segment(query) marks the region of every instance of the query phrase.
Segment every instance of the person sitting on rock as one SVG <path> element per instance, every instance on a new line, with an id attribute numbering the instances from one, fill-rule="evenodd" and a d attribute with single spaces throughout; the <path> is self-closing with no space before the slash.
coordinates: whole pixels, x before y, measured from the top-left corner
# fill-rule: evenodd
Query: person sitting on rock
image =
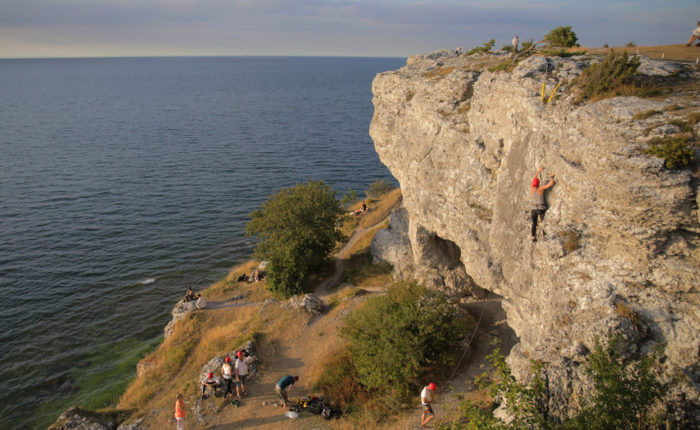
<path id="1" fill-rule="evenodd" d="M 207 377 L 202 382 L 202 398 L 205 398 L 205 393 L 208 387 L 212 393 L 216 393 L 216 388 L 220 386 L 222 382 L 218 378 L 214 376 L 212 372 L 208 372 Z"/>
<path id="2" fill-rule="evenodd" d="M 533 201 L 533 207 L 531 211 L 531 218 L 532 222 L 531 231 L 531 240 L 536 242 L 536 235 L 537 219 L 539 215 L 540 221 L 543 220 L 547 208 L 545 202 L 544 191 L 550 188 L 554 185 L 554 175 L 550 175 L 550 180 L 546 185 L 540 186 L 540 181 L 538 178 L 539 173 L 545 168 L 540 167 L 534 177 L 531 183 L 530 191 Z"/>
<path id="3" fill-rule="evenodd" d="M 206 308 L 207 304 L 206 300 L 203 298 L 201 294 L 198 294 L 197 297 L 197 301 L 195 305 L 195 308 L 201 310 Z"/>
<path id="4" fill-rule="evenodd" d="M 184 297 L 184 302 L 188 302 L 196 300 L 197 297 L 196 296 L 191 287 L 190 286 L 187 290 L 186 294 Z"/>
<path id="5" fill-rule="evenodd" d="M 697 26 L 693 31 L 690 38 L 687 43 L 687 46 L 692 46 L 696 41 L 700 40 L 700 21 L 697 21 Z"/>

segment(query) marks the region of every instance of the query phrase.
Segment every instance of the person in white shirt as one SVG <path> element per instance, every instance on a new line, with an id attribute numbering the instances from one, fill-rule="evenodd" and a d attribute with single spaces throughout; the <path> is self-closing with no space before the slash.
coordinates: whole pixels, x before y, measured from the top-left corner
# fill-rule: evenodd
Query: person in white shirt
<path id="1" fill-rule="evenodd" d="M 697 26 L 693 31 L 689 40 L 687 44 L 687 46 L 692 46 L 693 44 L 696 40 L 700 40 L 700 21 L 697 21 Z"/>
<path id="2" fill-rule="evenodd" d="M 512 40 L 513 52 L 516 53 L 517 53 L 519 41 L 519 37 L 517 34 Z"/>
<path id="3" fill-rule="evenodd" d="M 205 299 L 200 295 L 202 294 L 198 294 L 198 298 L 196 303 L 195 306 L 196 309 L 205 309 L 207 305 L 207 303 Z"/>
<path id="4" fill-rule="evenodd" d="M 226 399 L 229 393 L 233 396 L 233 370 L 231 364 L 230 365 L 231 357 L 227 356 L 221 370 L 222 376 L 226 385 L 226 390 L 224 394 L 224 399 Z"/>
<path id="5" fill-rule="evenodd" d="M 421 392 L 421 403 L 423 407 L 423 412 L 421 418 L 421 427 L 426 427 L 431 420 L 435 418 L 435 414 L 431 406 L 433 392 L 438 388 L 432 382 L 425 386 Z"/>
<path id="6" fill-rule="evenodd" d="M 245 396 L 249 395 L 248 394 L 245 389 L 245 385 L 246 379 L 248 375 L 248 364 L 246 360 L 245 354 L 241 351 L 239 351 L 235 363 L 236 389 L 237 395 L 240 400 L 241 396 L 241 392 Z"/>

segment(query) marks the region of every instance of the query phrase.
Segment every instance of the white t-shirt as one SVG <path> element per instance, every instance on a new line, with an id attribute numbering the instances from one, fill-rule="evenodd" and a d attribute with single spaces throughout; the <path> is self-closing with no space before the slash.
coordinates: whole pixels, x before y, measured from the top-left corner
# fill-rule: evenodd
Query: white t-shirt
<path id="1" fill-rule="evenodd" d="M 232 369 L 230 364 L 226 363 L 224 363 L 224 365 L 222 367 L 222 374 L 225 380 L 226 379 L 231 379 L 232 377 Z"/>
<path id="2" fill-rule="evenodd" d="M 429 389 L 426 385 L 421 392 L 421 403 L 424 405 L 429 404 L 432 400 L 432 390 Z M 427 403 L 425 403 L 423 399 L 427 399 Z"/>
<path id="3" fill-rule="evenodd" d="M 696 27 L 693 31 L 693 34 L 696 36 L 700 36 L 700 26 Z"/>
<path id="4" fill-rule="evenodd" d="M 248 373 L 248 366 L 245 362 L 245 361 L 238 358 L 237 358 L 235 363 L 235 367 L 238 375 L 247 375 Z"/>
<path id="5" fill-rule="evenodd" d="M 197 308 L 202 309 L 206 308 L 207 304 L 206 299 L 205 301 L 204 297 L 199 297 L 197 301 L 196 306 Z"/>

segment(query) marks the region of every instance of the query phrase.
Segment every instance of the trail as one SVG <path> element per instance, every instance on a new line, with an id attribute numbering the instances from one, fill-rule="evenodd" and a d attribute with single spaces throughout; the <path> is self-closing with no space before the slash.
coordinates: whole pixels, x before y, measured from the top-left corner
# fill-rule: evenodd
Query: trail
<path id="1" fill-rule="evenodd" d="M 334 255 L 334 270 L 332 274 L 318 285 L 314 291 L 315 295 L 322 299 L 328 295 L 331 289 L 337 285 L 343 272 L 345 269 L 345 263 L 348 259 L 350 255 L 350 252 L 359 239 L 367 232 L 377 228 L 384 223 L 391 217 L 388 215 L 369 227 L 356 228 L 349 239 Z"/>

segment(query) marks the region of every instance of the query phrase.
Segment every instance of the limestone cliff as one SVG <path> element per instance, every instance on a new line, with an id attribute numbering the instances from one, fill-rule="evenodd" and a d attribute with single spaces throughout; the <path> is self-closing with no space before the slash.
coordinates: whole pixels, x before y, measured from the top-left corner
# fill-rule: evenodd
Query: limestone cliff
<path id="1" fill-rule="evenodd" d="M 683 369 L 687 376 L 675 394 L 677 400 L 694 402 L 698 395 L 690 379 L 698 380 L 700 343 L 700 253 L 697 167 L 668 171 L 661 160 L 641 151 L 651 138 L 679 132 L 672 120 L 699 110 L 697 68 L 643 58 L 641 73 L 669 76 L 692 84 L 660 101 L 623 97 L 574 106 L 572 89 L 568 85 L 595 57 L 554 58 L 534 57 L 521 62 L 512 72 L 488 72 L 482 64 L 501 60 L 490 56 L 466 57 L 443 52 L 410 58 L 404 68 L 378 75 L 373 82 L 375 112 L 370 129 L 377 153 L 401 185 L 405 206 L 394 214 L 389 229 L 378 233 L 372 245 L 375 256 L 394 263 L 397 276 L 414 277 L 458 296 L 483 294 L 485 289 L 501 295 L 509 323 L 521 340 L 510 352 L 508 360 L 519 379 L 527 375 L 530 359 L 546 361 L 552 409 L 562 417 L 578 409 L 578 399 L 591 388 L 582 365 L 596 338 L 613 329 L 623 332 L 627 353 L 632 357 L 649 349 L 654 342 L 664 343 L 668 369 Z M 530 182 L 538 166 L 544 166 L 543 180 L 555 173 L 555 185 L 547 192 L 548 208 L 537 242 L 530 242 Z M 547 97 L 558 82 L 564 82 L 550 104 L 540 102 L 543 81 Z M 641 113 L 654 112 L 648 119 Z"/>

